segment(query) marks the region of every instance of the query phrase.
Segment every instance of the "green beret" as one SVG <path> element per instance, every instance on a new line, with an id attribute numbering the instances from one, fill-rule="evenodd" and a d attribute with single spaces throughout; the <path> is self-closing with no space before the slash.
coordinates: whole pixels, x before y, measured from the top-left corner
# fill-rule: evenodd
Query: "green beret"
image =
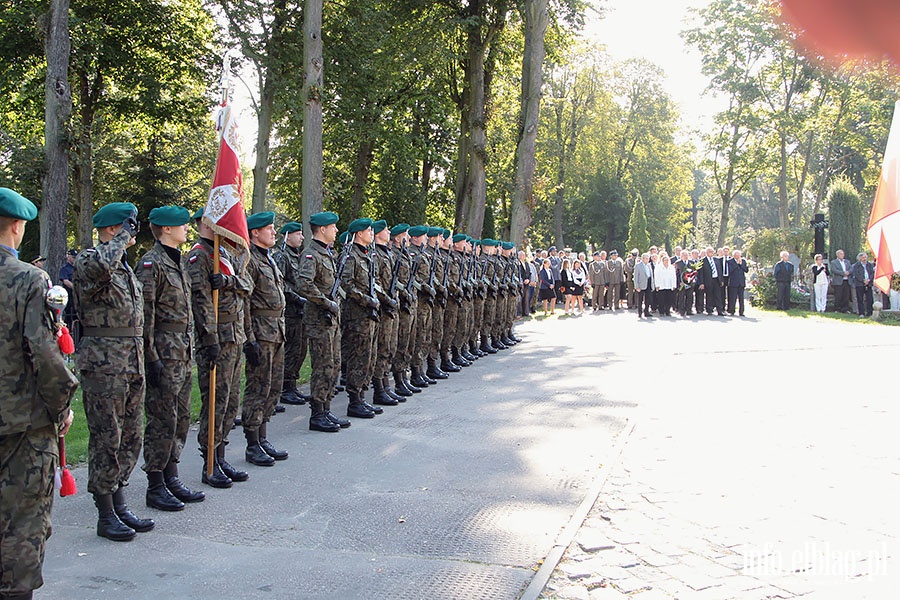
<path id="1" fill-rule="evenodd" d="M 347 231 L 343 232 L 338 236 L 338 240 L 341 245 L 345 245 L 347 242 L 349 237 L 349 233 L 350 232 Z"/>
<path id="2" fill-rule="evenodd" d="M 252 214 L 247 217 L 247 225 L 248 231 L 265 227 L 274 223 L 275 213 L 270 211 Z"/>
<path id="3" fill-rule="evenodd" d="M 453 243 L 456 243 L 467 240 L 468 235 L 461 233 L 460 233 L 453 235 L 452 239 Z"/>
<path id="4" fill-rule="evenodd" d="M 102 207 L 94 214 L 92 222 L 94 228 L 101 228 L 119 225 L 131 216 L 137 214 L 137 209 L 134 204 L 125 202 L 113 202 Z"/>
<path id="5" fill-rule="evenodd" d="M 410 229 L 410 225 L 405 223 L 400 223 L 391 228 L 391 237 L 396 236 L 402 234 Z"/>
<path id="6" fill-rule="evenodd" d="M 27 221 L 33 220 L 38 214 L 38 209 L 32 202 L 13 190 L 4 187 L 0 187 L 0 216 Z"/>
<path id="7" fill-rule="evenodd" d="M 199 207 L 192 216 L 193 221 L 194 220 L 198 220 L 202 218 L 204 213 L 204 208 L 206 207 Z"/>
<path id="8" fill-rule="evenodd" d="M 327 226 L 338 222 L 339 216 L 333 212 L 322 212 L 311 215 L 309 218 L 309 224 L 315 226 Z"/>
<path id="9" fill-rule="evenodd" d="M 285 235 L 299 231 L 302 231 L 303 227 L 302 223 L 296 222 L 288 222 L 280 228 L 279 233 Z"/>
<path id="10" fill-rule="evenodd" d="M 429 237 L 433 237 L 442 236 L 444 231 L 443 228 L 437 227 L 429 227 L 427 231 L 428 238 Z"/>
<path id="11" fill-rule="evenodd" d="M 384 230 L 387 226 L 386 220 L 373 221 L 372 225 L 374 233 L 379 233 Z"/>
<path id="12" fill-rule="evenodd" d="M 150 223 L 157 226 L 181 226 L 187 223 L 191 220 L 191 215 L 188 209 L 178 206 L 166 206 L 152 209 L 149 214 Z"/>
<path id="13" fill-rule="evenodd" d="M 505 250 L 510 250 L 514 248 L 514 244 L 513 243 L 508 241 L 505 241 L 501 243 L 502 248 Z"/>
<path id="14" fill-rule="evenodd" d="M 473 239 L 470 240 L 474 247 L 475 246 L 481 246 L 482 244 L 482 240 L 473 238 Z"/>
<path id="15" fill-rule="evenodd" d="M 354 234 L 358 232 L 363 231 L 373 226 L 373 222 L 372 219 L 366 218 L 361 218 L 353 221 L 349 224 L 347 231 L 350 234 Z"/>
<path id="16" fill-rule="evenodd" d="M 417 237 L 428 234 L 429 229 L 427 226 L 421 225 L 416 225 L 418 226 L 413 226 L 408 229 L 410 237 Z"/>
<path id="17" fill-rule="evenodd" d="M 494 246 L 494 242 L 492 239 L 488 238 L 483 238 L 480 243 L 482 247 L 489 247 Z"/>
<path id="18" fill-rule="evenodd" d="M 442 235 L 444 239 L 446 239 L 450 237 L 452 233 L 450 230 L 445 228 L 443 231 Z"/>

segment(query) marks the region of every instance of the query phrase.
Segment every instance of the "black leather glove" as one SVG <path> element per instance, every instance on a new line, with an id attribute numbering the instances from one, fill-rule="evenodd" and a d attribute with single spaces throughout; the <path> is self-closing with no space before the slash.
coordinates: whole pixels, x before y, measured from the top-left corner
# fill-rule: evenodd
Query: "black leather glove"
<path id="1" fill-rule="evenodd" d="M 225 288 L 227 283 L 227 276 L 221 273 L 210 274 L 209 279 L 210 283 L 213 290 L 217 290 Z"/>
<path id="2" fill-rule="evenodd" d="M 389 297 L 386 301 L 382 302 L 382 307 L 389 311 L 393 311 L 397 309 L 398 304 L 397 300 Z"/>
<path id="3" fill-rule="evenodd" d="M 218 343 L 203 346 L 201 350 L 207 365 L 212 366 L 215 362 L 220 352 L 220 347 Z"/>
<path id="4" fill-rule="evenodd" d="M 160 383 L 162 375 L 164 371 L 164 366 L 162 360 L 156 360 L 146 364 L 145 375 L 146 381 L 149 386 L 158 387 Z"/>
<path id="5" fill-rule="evenodd" d="M 336 301 L 330 300 L 326 300 L 325 309 L 331 314 L 335 316 L 339 316 L 339 306 Z"/>
<path id="6" fill-rule="evenodd" d="M 256 342 L 246 342 L 243 347 L 243 350 L 248 364 L 252 367 L 258 367 L 261 363 L 262 353 L 260 345 Z"/>
<path id="7" fill-rule="evenodd" d="M 379 309 L 379 301 L 374 297 L 369 296 L 365 296 L 365 307 L 372 309 Z"/>
<path id="8" fill-rule="evenodd" d="M 140 226 L 137 220 L 136 216 L 129 216 L 122 224 L 122 229 L 128 232 L 131 237 L 135 237 L 140 230 Z"/>

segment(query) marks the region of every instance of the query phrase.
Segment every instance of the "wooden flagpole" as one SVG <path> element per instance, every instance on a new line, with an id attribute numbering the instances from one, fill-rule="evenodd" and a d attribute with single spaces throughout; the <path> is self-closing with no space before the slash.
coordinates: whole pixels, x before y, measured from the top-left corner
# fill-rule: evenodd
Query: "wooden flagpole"
<path id="1" fill-rule="evenodd" d="M 216 403 L 216 362 L 213 361 L 210 368 L 210 374 L 208 412 L 207 462 L 206 466 L 208 478 L 212 476 L 216 459 L 215 452 Z M 220 269 L 219 257 L 220 251 L 220 234 L 214 234 L 213 265 L 213 274 L 220 274 Z M 213 314 L 214 314 L 216 326 L 218 322 L 218 312 L 219 290 L 213 288 L 212 293 Z"/>

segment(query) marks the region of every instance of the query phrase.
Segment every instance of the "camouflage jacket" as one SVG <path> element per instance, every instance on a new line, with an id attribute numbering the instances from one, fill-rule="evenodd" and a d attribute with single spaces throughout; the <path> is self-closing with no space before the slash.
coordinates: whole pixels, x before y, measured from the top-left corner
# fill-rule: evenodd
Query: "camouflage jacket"
<path id="1" fill-rule="evenodd" d="M 77 380 L 65 365 L 56 340 L 55 316 L 46 304 L 46 294 L 51 284 L 47 274 L 38 268 L 18 260 L 8 248 L 0 246 L 0 301 L 5 307 L 2 318 L 3 330 L 7 332 L 0 340 L 0 433 L 0 437 L 61 423 L 68 414 L 69 402 L 78 384 Z"/>
<path id="2" fill-rule="evenodd" d="M 496 263 L 493 256 L 485 254 L 478 258 L 481 268 L 481 283 L 484 287 L 482 288 L 492 297 L 495 293 L 495 288 L 494 275 L 496 268 Z"/>
<path id="3" fill-rule="evenodd" d="M 370 313 L 369 303 L 370 270 L 376 268 L 372 254 L 363 246 L 353 243 L 350 249 L 348 258 L 341 276 L 341 285 L 347 300 L 343 306 L 344 314 L 349 318 L 354 319 L 367 318 Z"/>
<path id="4" fill-rule="evenodd" d="M 187 271 L 191 285 L 191 301 L 194 320 L 194 332 L 198 344 L 204 346 L 220 343 L 233 343 L 241 345 L 245 342 L 245 323 L 249 316 L 247 299 L 252 289 L 252 284 L 245 268 L 246 257 L 233 257 L 225 248 L 220 246 L 220 272 L 227 274 L 225 287 L 219 290 L 218 299 L 218 315 L 214 310 L 212 300 L 212 290 L 209 277 L 213 272 L 212 256 L 213 252 L 213 243 L 209 240 L 201 238 L 189 252 L 186 259 Z"/>
<path id="5" fill-rule="evenodd" d="M 116 375 L 125 373 L 142 375 L 144 371 L 144 357 L 143 328 L 144 322 L 142 288 L 133 271 L 126 262 L 125 250 L 131 239 L 131 235 L 122 229 L 112 240 L 84 250 L 77 257 L 75 263 L 74 281 L 77 311 L 83 327 L 82 337 L 76 359 L 79 370 Z"/>
<path id="6" fill-rule="evenodd" d="M 329 318 L 330 312 L 325 308 L 334 285 L 337 271 L 337 265 L 330 249 L 318 240 L 312 240 L 303 251 L 300 266 L 298 292 L 308 301 L 304 308 L 304 323 L 321 327 L 337 327 L 338 318 Z M 334 302 L 340 303 L 340 296 L 333 298 Z"/>
<path id="7" fill-rule="evenodd" d="M 253 285 L 249 299 L 250 319 L 246 327 L 246 336 L 248 341 L 260 341 L 274 343 L 283 342 L 285 333 L 285 296 L 283 290 L 283 277 L 268 249 L 251 244 L 249 261 L 247 270 Z"/>
<path id="8" fill-rule="evenodd" d="M 396 258 L 394 250 L 387 246 L 380 245 L 376 245 L 373 255 L 374 261 L 377 266 L 376 274 L 376 290 L 379 300 L 382 304 L 381 309 L 381 314 L 394 316 L 397 311 L 391 311 L 387 309 L 388 291 L 389 293 Z M 391 299 L 397 300 L 398 296 L 396 292 L 400 285 L 399 280 L 395 286 L 395 293 Z"/>
<path id="9" fill-rule="evenodd" d="M 434 288 L 429 286 L 430 275 L 433 261 L 431 253 L 424 246 L 413 246 L 409 247 L 409 253 L 412 261 L 417 265 L 415 278 L 413 286 L 419 293 L 432 299 L 436 296 Z"/>
<path id="10" fill-rule="evenodd" d="M 295 248 L 285 245 L 284 249 L 275 255 L 276 264 L 281 272 L 283 277 L 286 306 L 285 313 L 286 318 L 300 318 L 303 314 L 305 299 L 299 291 L 300 280 L 299 276 L 301 260 L 303 256 L 303 248 Z"/>
<path id="11" fill-rule="evenodd" d="M 192 324 L 192 315 L 190 301 L 190 285 L 187 274 L 181 261 L 177 263 L 163 245 L 158 240 L 137 264 L 136 275 L 143 288 L 144 322 L 144 346 L 145 358 L 148 363 L 161 359 L 177 361 L 188 361 L 191 356 L 190 332 Z"/>
<path id="12" fill-rule="evenodd" d="M 412 270 L 413 261 L 410 255 L 408 246 L 401 249 L 401 247 L 394 245 L 392 249 L 395 259 L 400 261 L 400 265 L 398 269 L 397 284 L 398 294 L 402 309 L 408 312 L 417 305 L 417 295 L 409 283 Z"/>
<path id="13" fill-rule="evenodd" d="M 428 249 L 434 259 L 436 257 L 433 263 L 435 269 L 434 278 L 434 286 L 438 295 L 446 297 L 447 290 L 444 285 L 444 275 L 449 253 L 442 249 L 435 247 Z"/>
<path id="14" fill-rule="evenodd" d="M 448 279 L 448 290 L 451 298 L 458 302 L 462 300 L 465 271 L 465 256 L 463 252 L 451 250 L 450 255 L 450 265 Z"/>

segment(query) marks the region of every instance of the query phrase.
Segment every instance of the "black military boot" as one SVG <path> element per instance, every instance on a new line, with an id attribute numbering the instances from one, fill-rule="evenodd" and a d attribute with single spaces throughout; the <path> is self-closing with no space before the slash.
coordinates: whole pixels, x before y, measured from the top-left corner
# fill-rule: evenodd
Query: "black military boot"
<path id="1" fill-rule="evenodd" d="M 288 457 L 288 451 L 279 450 L 267 440 L 267 423 L 265 422 L 261 424 L 259 431 L 259 445 L 266 453 L 275 460 L 278 461 L 286 460 Z"/>
<path id="2" fill-rule="evenodd" d="M 226 442 L 216 447 L 216 462 L 223 473 L 234 482 L 243 482 L 249 479 L 249 473 L 237 469 L 228 463 L 225 457 L 225 450 Z"/>
<path id="3" fill-rule="evenodd" d="M 224 473 L 220 466 L 218 461 L 215 456 L 212 457 L 213 465 L 212 475 L 207 475 L 208 467 L 207 458 L 205 448 L 200 452 L 204 459 L 201 479 L 202 483 L 221 489 L 231 488 L 233 480 Z"/>
<path id="4" fill-rule="evenodd" d="M 500 341 L 498 336 L 492 335 L 491 338 L 490 346 L 497 350 L 504 350 L 509 348 Z"/>
<path id="5" fill-rule="evenodd" d="M 306 399 L 301 396 L 296 386 L 296 381 L 285 380 L 283 383 L 283 388 L 280 397 L 281 404 L 298 405 L 302 405 L 306 403 Z"/>
<path id="6" fill-rule="evenodd" d="M 442 353 L 441 359 L 440 370 L 444 372 L 451 373 L 461 372 L 461 366 L 457 365 L 451 361 L 449 353 Z"/>
<path id="7" fill-rule="evenodd" d="M 436 360 L 429 358 L 427 360 L 427 368 L 425 371 L 424 375 L 431 385 L 431 380 L 438 381 L 438 380 L 447 379 L 449 375 L 440 370 L 436 365 Z"/>
<path id="8" fill-rule="evenodd" d="M 337 392 L 341 392 L 345 391 L 346 387 L 346 379 L 344 371 L 343 372 L 343 368 L 339 377 L 339 381 L 335 388 Z"/>
<path id="9" fill-rule="evenodd" d="M 347 413 L 347 416 L 361 418 L 374 418 L 375 412 L 368 409 L 362 401 L 360 396 L 360 392 L 355 390 L 348 390 L 349 401 Z"/>
<path id="10" fill-rule="evenodd" d="M 512 329 L 510 329 L 508 335 L 508 337 L 514 341 L 516 343 L 522 342 L 523 340 L 515 335 Z"/>
<path id="11" fill-rule="evenodd" d="M 165 511 L 180 511 L 184 509 L 185 504 L 172 494 L 164 482 L 162 471 L 156 471 L 147 473 L 148 479 L 148 488 L 146 494 L 146 506 Z"/>
<path id="12" fill-rule="evenodd" d="M 414 392 L 406 387 L 403 375 L 400 371 L 394 371 L 393 375 L 395 386 L 395 393 L 399 396 L 404 398 L 404 399 L 412 396 Z"/>
<path id="13" fill-rule="evenodd" d="M 245 428 L 244 433 L 247 444 L 245 455 L 245 460 L 250 463 L 259 466 L 273 466 L 275 463 L 275 459 L 268 455 L 260 445 L 260 438 L 258 430 L 252 430 Z"/>
<path id="14" fill-rule="evenodd" d="M 184 503 L 191 503 L 203 501 L 206 495 L 200 491 L 194 491 L 186 487 L 180 479 L 176 462 L 172 461 L 167 464 L 163 471 L 165 485 L 174 496 Z"/>
<path id="15" fill-rule="evenodd" d="M 468 345 L 469 347 L 468 351 L 470 356 L 474 358 L 465 357 L 469 360 L 477 360 L 485 355 L 478 347 L 478 345 L 474 339 L 469 341 Z"/>
<path id="16" fill-rule="evenodd" d="M 420 390 L 429 386 L 429 381 L 425 379 L 419 367 L 417 366 L 411 366 L 411 372 L 412 374 L 410 380 L 409 378 L 409 383 L 416 388 Z"/>
<path id="17" fill-rule="evenodd" d="M 351 427 L 351 421 L 343 417 L 340 417 L 334 414 L 331 410 L 331 402 L 330 400 L 324 403 L 325 416 L 328 420 L 337 425 L 342 429 Z"/>
<path id="18" fill-rule="evenodd" d="M 390 387 L 390 376 L 386 374 L 382 378 L 382 385 L 387 395 L 399 403 L 405 402 L 406 398 Z"/>
<path id="19" fill-rule="evenodd" d="M 374 377 L 372 381 L 374 390 L 373 395 L 373 404 L 385 406 L 394 406 L 398 405 L 398 401 L 389 395 L 385 389 L 384 382 L 381 378 Z"/>
<path id="20" fill-rule="evenodd" d="M 471 362 L 465 359 L 460 352 L 458 348 L 454 346 L 451 352 L 451 362 L 455 365 L 459 367 L 467 367 L 471 365 Z"/>
<path id="21" fill-rule="evenodd" d="M 505 333 L 501 336 L 500 340 L 503 344 L 509 347 L 513 346 L 517 343 L 509 337 L 507 333 Z"/>
<path id="22" fill-rule="evenodd" d="M 98 511 L 97 535 L 115 541 L 129 541 L 135 537 L 136 531 L 122 522 L 116 513 L 114 509 L 113 499 L 111 495 L 102 495 L 94 494 L 94 501 Z"/>
<path id="23" fill-rule="evenodd" d="M 486 337 L 482 337 L 481 344 L 479 350 L 485 354 L 496 354 L 498 351 L 498 349 L 491 346 L 488 342 Z"/>
<path id="24" fill-rule="evenodd" d="M 319 402 L 310 401 L 310 406 L 312 411 L 309 423 L 309 428 L 311 431 L 332 432 L 338 432 L 341 428 L 338 424 L 331 421 L 327 416 L 323 404 Z"/>
<path id="25" fill-rule="evenodd" d="M 133 514 L 128 507 L 125 501 L 124 494 L 124 490 L 121 485 L 112 496 L 114 510 L 121 522 L 137 532 L 146 532 L 152 530 L 156 523 L 151 519 L 142 519 Z"/>

